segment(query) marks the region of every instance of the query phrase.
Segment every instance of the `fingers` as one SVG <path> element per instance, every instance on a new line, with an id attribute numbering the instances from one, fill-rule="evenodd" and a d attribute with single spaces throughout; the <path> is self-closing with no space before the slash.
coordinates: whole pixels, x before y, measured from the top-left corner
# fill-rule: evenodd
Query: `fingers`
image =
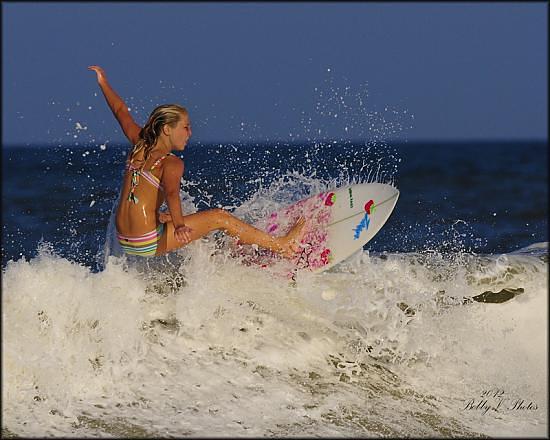
<path id="1" fill-rule="evenodd" d="M 175 238 L 180 242 L 187 244 L 192 241 L 191 238 L 190 232 L 192 231 L 190 227 L 183 226 L 178 228 L 175 231 Z"/>
<path id="2" fill-rule="evenodd" d="M 183 239 L 181 241 L 185 242 L 186 244 L 190 242 L 191 240 L 190 236 L 188 232 L 186 232 L 182 233 L 182 235 Z"/>
<path id="3" fill-rule="evenodd" d="M 180 242 L 184 242 L 185 240 L 185 236 L 184 232 L 178 229 L 175 232 L 175 236 L 176 240 Z"/>
<path id="4" fill-rule="evenodd" d="M 106 76 L 104 71 L 101 67 L 96 65 L 91 65 L 93 66 L 88 66 L 89 71 L 90 70 L 95 71 L 98 79 L 99 80 L 105 79 Z"/>

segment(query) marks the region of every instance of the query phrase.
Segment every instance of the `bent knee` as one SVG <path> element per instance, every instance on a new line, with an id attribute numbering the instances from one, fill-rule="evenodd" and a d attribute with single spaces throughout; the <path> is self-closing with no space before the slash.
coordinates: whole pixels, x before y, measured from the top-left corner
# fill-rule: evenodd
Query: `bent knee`
<path id="1" fill-rule="evenodd" d="M 227 212 L 227 211 L 221 208 L 213 208 L 209 211 L 214 215 L 219 216 L 224 216 L 230 213 Z"/>
<path id="2" fill-rule="evenodd" d="M 211 214 L 213 217 L 215 222 L 220 228 L 226 226 L 228 221 L 231 217 L 231 214 L 227 211 L 221 208 L 214 208 L 211 210 Z"/>

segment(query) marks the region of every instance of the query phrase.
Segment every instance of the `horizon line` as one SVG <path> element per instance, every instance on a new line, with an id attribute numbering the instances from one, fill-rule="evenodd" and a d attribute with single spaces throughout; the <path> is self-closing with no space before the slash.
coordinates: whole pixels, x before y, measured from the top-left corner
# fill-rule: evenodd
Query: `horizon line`
<path id="1" fill-rule="evenodd" d="M 516 138 L 512 139 L 498 138 L 472 138 L 470 139 L 429 139 L 409 140 L 393 139 L 377 141 L 376 140 L 350 139 L 345 140 L 327 139 L 314 141 L 282 140 L 248 140 L 243 142 L 239 140 L 221 141 L 203 141 L 191 142 L 187 148 L 193 147 L 193 144 L 206 146 L 223 145 L 242 145 L 246 146 L 259 145 L 268 145 L 273 146 L 277 145 L 292 146 L 332 143 L 341 144 L 374 144 L 404 145 L 408 144 L 417 146 L 421 144 L 431 145 L 436 144 L 469 144 L 474 143 L 485 144 L 506 143 L 504 144 L 520 143 L 541 144 L 548 143 L 548 139 L 540 138 Z M 78 148 L 91 148 L 98 147 L 106 144 L 81 144 L 77 145 L 69 143 L 46 143 L 39 145 L 34 145 L 29 142 L 21 143 L 6 143 L 2 142 L 2 148 Z M 108 147 L 119 147 L 130 146 L 130 142 L 122 143 L 109 143 Z"/>

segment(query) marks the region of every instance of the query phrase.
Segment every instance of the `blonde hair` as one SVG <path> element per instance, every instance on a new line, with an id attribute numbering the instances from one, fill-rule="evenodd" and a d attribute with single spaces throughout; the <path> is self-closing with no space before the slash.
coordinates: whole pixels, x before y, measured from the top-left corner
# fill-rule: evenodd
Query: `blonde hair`
<path id="1" fill-rule="evenodd" d="M 165 104 L 157 107 L 152 111 L 146 123 L 140 131 L 138 140 L 132 150 L 130 157 L 130 163 L 139 152 L 143 151 L 143 166 L 149 157 L 154 146 L 161 133 L 163 125 L 168 125 L 173 127 L 181 120 L 182 116 L 188 117 L 188 111 L 182 106 L 175 104 Z"/>

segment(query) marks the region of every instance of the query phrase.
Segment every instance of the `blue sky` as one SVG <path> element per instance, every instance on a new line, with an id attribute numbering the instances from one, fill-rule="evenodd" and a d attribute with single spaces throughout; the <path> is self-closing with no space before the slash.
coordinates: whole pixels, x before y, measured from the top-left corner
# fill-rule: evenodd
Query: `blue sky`
<path id="1" fill-rule="evenodd" d="M 16 144 L 30 145 L 119 142 L 125 141 L 99 91 L 93 72 L 86 70 L 89 64 L 103 65 L 114 88 L 124 98 L 141 125 L 156 104 L 178 102 L 190 110 L 194 131 L 192 142 L 297 141 L 324 139 L 396 139 L 400 141 L 498 139 L 547 139 L 547 57 L 548 5 L 542 2 L 494 3 L 359 3 L 322 2 L 168 3 L 30 3 L 2 2 L 2 65 L 3 145 Z"/>

